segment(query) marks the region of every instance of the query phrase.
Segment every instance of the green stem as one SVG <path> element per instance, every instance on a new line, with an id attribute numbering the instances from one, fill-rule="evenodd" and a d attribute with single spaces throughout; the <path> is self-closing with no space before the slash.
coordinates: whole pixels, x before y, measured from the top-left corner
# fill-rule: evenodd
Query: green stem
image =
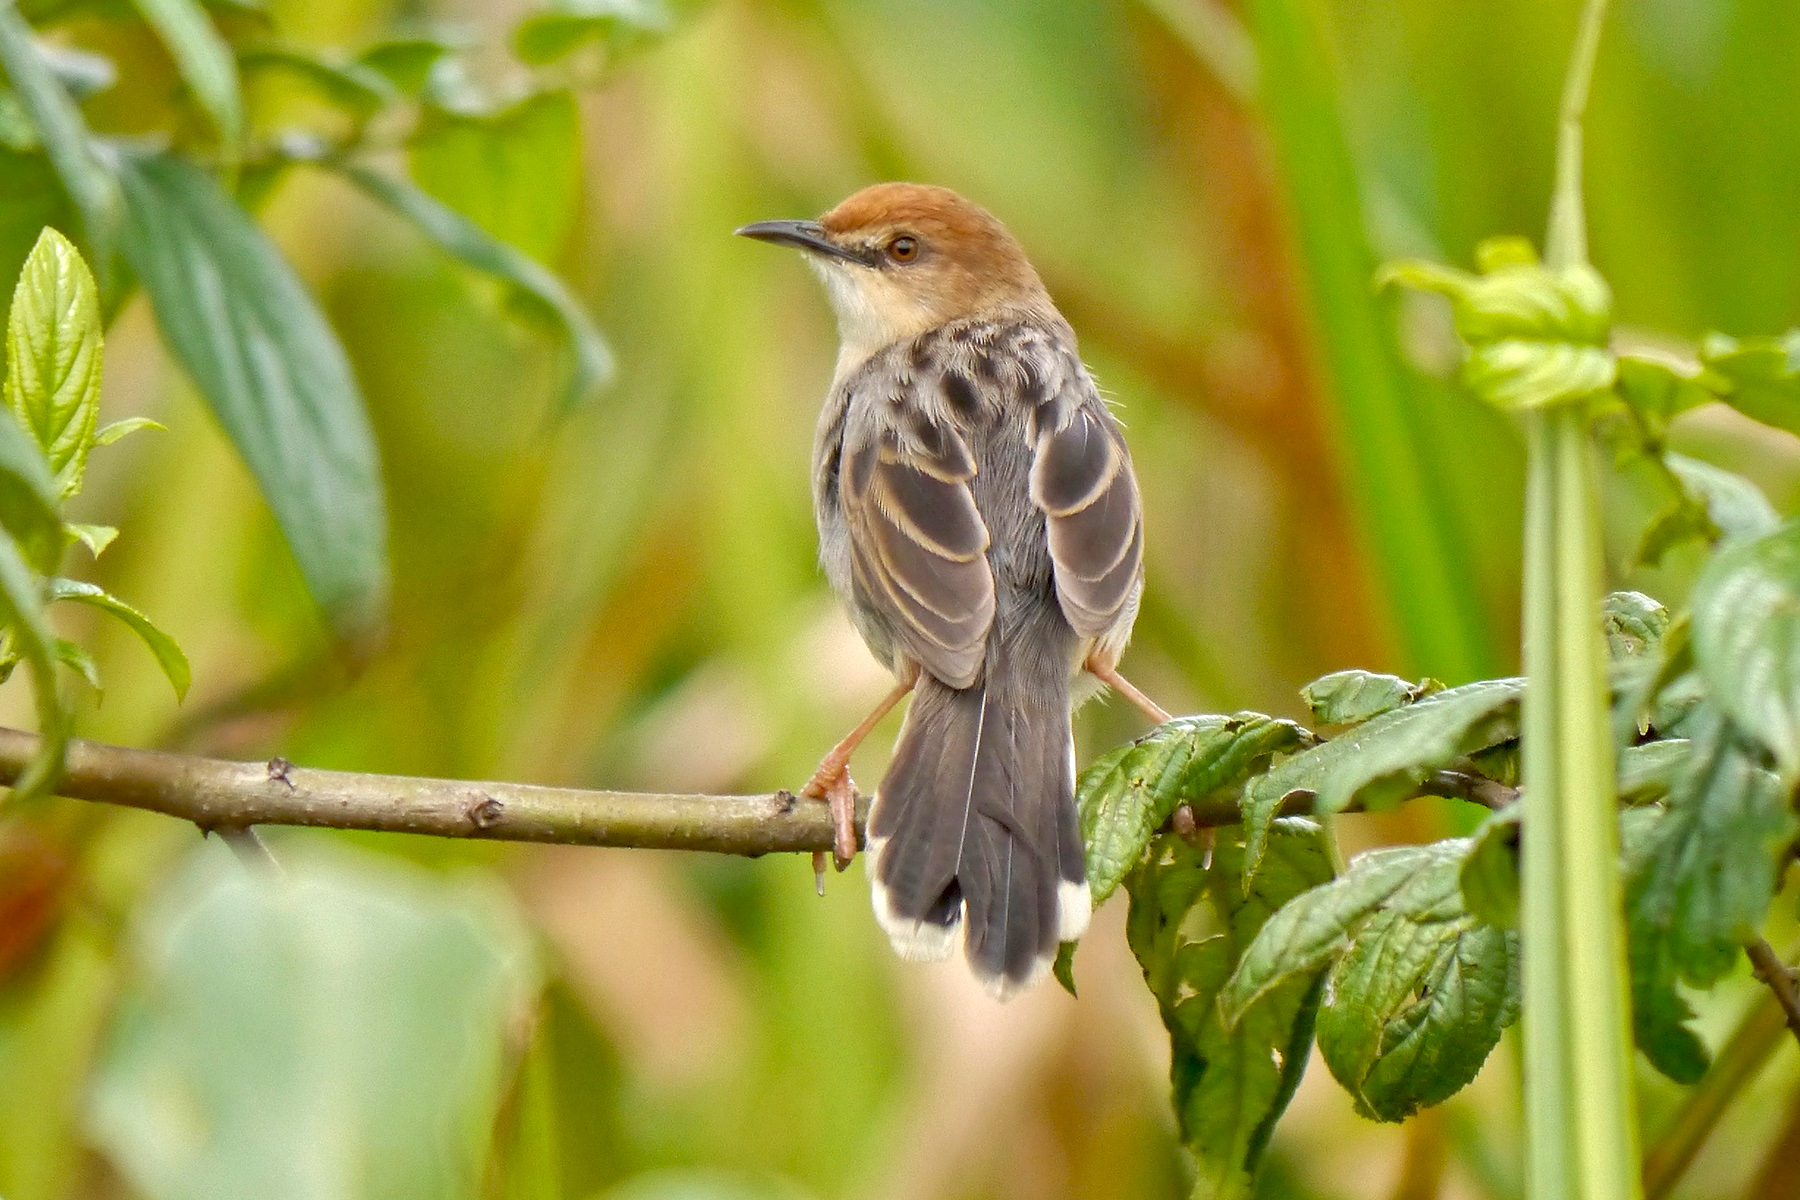
<path id="1" fill-rule="evenodd" d="M 1615 810 L 1614 753 L 1608 724 L 1604 642 L 1598 619 L 1602 579 L 1599 499 L 1583 404 L 1566 403 L 1526 416 L 1529 455 L 1525 557 L 1524 654 L 1529 684 L 1523 706 L 1523 778 L 1527 809 L 1523 835 L 1523 897 L 1527 1194 L 1530 1200 L 1628 1200 L 1638 1194 L 1637 1144 Z M 1581 129 L 1606 0 L 1589 0 L 1584 9 L 1561 104 L 1556 180 L 1546 241 L 1546 264 L 1555 269 L 1583 263 L 1587 257 L 1581 186 Z"/>

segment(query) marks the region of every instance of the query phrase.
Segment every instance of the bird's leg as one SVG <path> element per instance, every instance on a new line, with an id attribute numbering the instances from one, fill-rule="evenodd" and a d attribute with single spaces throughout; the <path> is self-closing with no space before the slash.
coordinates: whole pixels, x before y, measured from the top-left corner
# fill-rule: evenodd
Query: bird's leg
<path id="1" fill-rule="evenodd" d="M 849 761 L 860 744 L 876 726 L 915 686 L 917 675 L 915 671 L 910 673 L 854 728 L 825 756 L 812 778 L 802 790 L 800 795 L 828 801 L 831 808 L 834 835 L 832 855 L 838 870 L 843 871 L 853 859 L 857 848 L 854 820 L 855 789 L 848 770 Z M 824 857 L 822 851 L 814 854 L 815 874 L 822 893 Z"/>
<path id="2" fill-rule="evenodd" d="M 1088 671 L 1121 694 L 1154 722 L 1159 725 L 1170 720 L 1171 715 L 1151 700 L 1118 672 L 1115 665 L 1103 658 L 1097 650 L 1090 654 L 1084 665 Z"/>

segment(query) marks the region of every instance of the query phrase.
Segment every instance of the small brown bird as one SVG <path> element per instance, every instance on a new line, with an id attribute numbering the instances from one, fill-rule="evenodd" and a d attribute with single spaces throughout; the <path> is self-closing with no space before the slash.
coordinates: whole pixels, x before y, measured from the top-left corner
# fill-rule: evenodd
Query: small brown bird
<path id="1" fill-rule="evenodd" d="M 1044 977 L 1060 943 L 1082 935 L 1091 911 L 1075 802 L 1071 708 L 1104 680 L 1161 720 L 1164 714 L 1116 674 L 1141 595 L 1143 530 L 1138 490 L 1124 438 L 1077 353 L 1075 337 L 1014 238 L 990 213 L 945 188 L 890 182 L 859 191 L 817 221 L 765 221 L 738 229 L 743 236 L 799 248 L 824 281 L 837 316 L 842 347 L 813 448 L 813 492 L 823 567 L 867 645 L 900 681 L 881 706 L 825 757 L 807 792 L 833 801 L 840 869 L 854 852 L 848 760 L 858 743 L 907 692 L 917 689 L 868 822 L 869 869 L 875 914 L 902 958 L 934 961 L 950 954 L 960 931 L 973 972 L 1002 1000 Z"/>

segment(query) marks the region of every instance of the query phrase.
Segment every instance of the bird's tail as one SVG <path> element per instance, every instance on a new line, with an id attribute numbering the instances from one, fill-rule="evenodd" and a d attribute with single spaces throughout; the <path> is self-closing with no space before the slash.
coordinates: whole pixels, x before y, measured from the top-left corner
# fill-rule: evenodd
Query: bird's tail
<path id="1" fill-rule="evenodd" d="M 1047 974 L 1061 941 L 1073 940 L 1085 932 L 1091 909 L 1074 798 L 1074 769 L 1067 672 L 1061 663 L 1014 661 L 996 638 L 990 639 L 984 680 L 960 691 L 922 673 L 891 761 L 869 818 L 868 861 L 875 912 L 899 955 L 916 961 L 946 958 L 961 935 L 972 970 L 995 996 L 1004 1000 Z"/>

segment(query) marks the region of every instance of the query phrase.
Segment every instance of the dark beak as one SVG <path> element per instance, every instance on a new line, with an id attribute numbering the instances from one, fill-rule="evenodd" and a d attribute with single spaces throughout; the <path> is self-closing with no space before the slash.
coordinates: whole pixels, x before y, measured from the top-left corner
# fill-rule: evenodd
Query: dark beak
<path id="1" fill-rule="evenodd" d="M 833 242 L 823 227 L 816 222 L 796 220 L 774 220 L 750 224 L 735 230 L 736 235 L 834 257 L 863 266 L 874 266 L 871 258 L 866 254 L 840 246 Z"/>

